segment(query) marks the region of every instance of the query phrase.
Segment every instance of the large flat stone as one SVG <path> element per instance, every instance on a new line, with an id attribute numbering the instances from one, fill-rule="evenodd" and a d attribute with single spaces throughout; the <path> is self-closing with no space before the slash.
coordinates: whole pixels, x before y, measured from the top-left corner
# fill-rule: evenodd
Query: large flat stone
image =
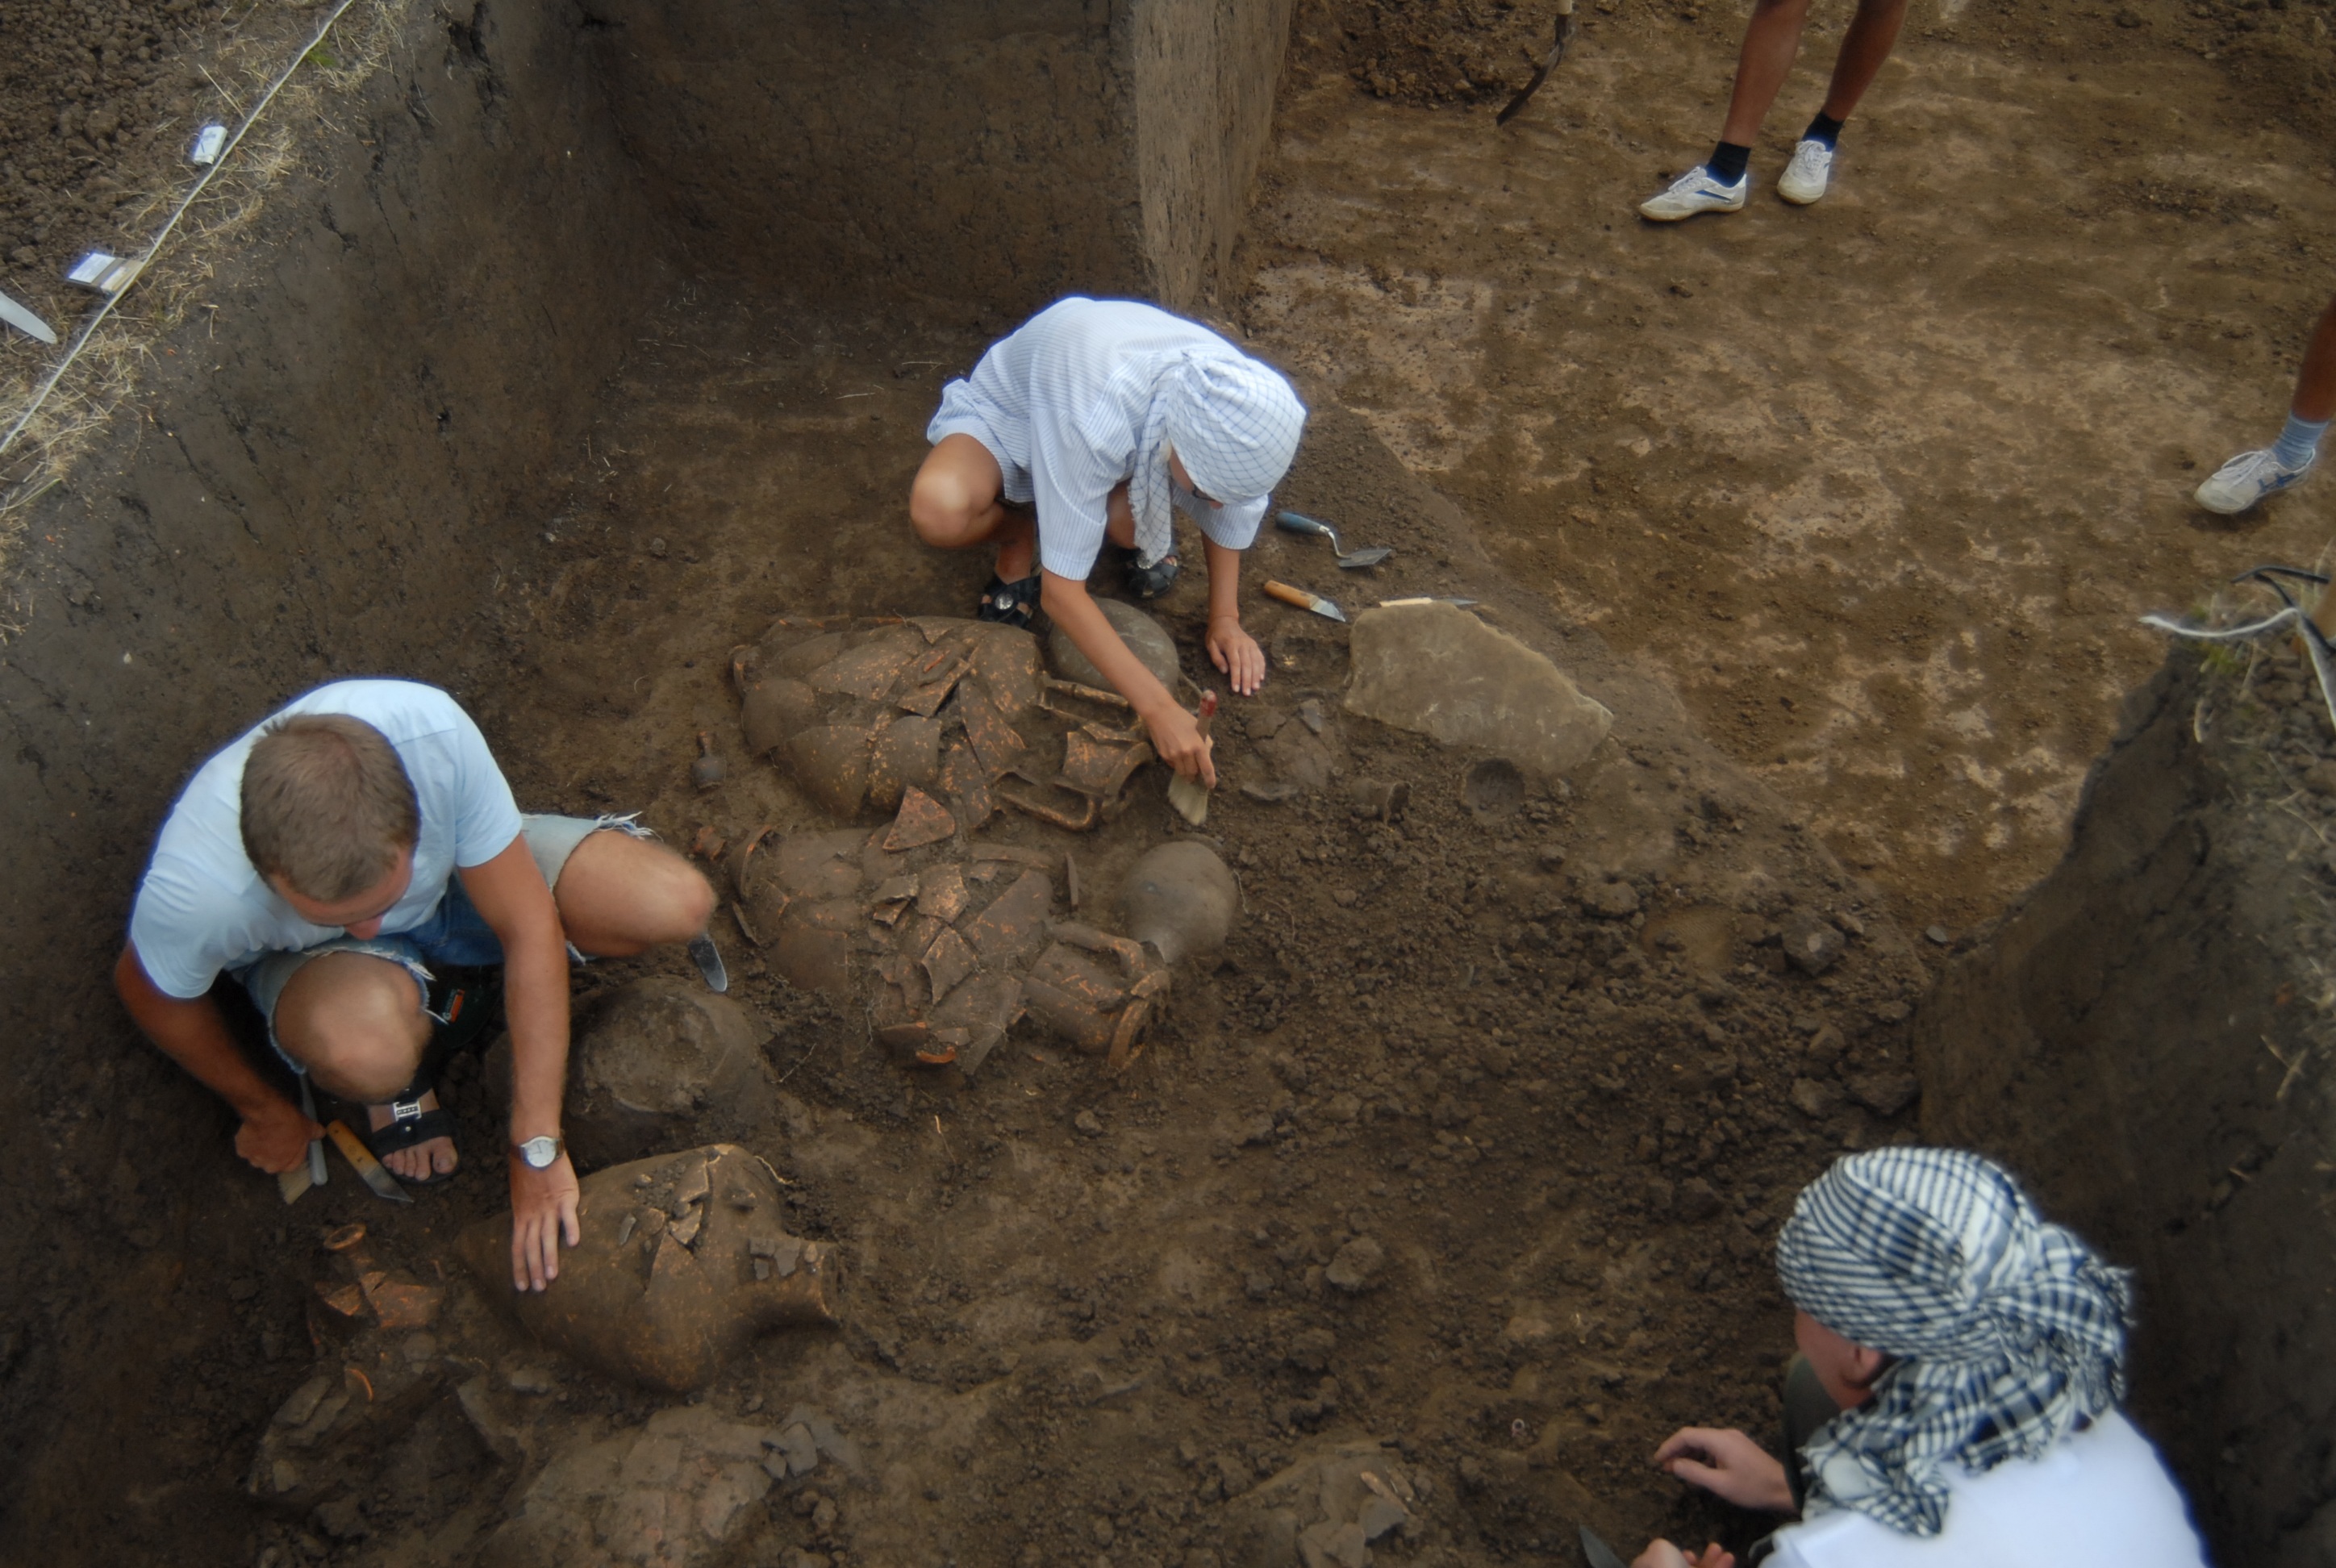
<path id="1" fill-rule="evenodd" d="M 1611 727 L 1612 714 L 1584 694 L 1547 657 L 1455 606 L 1439 603 L 1372 609 L 1358 617 L 1351 638 L 1352 677 L 1345 706 L 1358 715 L 1429 736 L 1446 745 L 1494 753 L 1542 777 L 1562 777 L 1585 762 Z"/>

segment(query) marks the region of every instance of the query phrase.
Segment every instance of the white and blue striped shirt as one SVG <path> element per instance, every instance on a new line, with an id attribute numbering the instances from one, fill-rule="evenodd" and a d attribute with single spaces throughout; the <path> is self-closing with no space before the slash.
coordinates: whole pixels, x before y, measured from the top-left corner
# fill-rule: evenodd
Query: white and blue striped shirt
<path id="1" fill-rule="evenodd" d="M 1148 564 L 1173 549 L 1169 496 L 1217 543 L 1239 550 L 1251 544 L 1269 504 L 1266 493 L 1219 495 L 1216 508 L 1166 478 L 1169 421 L 1179 424 L 1179 454 L 1197 485 L 1215 472 L 1267 491 L 1286 471 L 1305 413 L 1282 378 L 1212 332 L 1147 304 L 1070 297 L 1051 306 L 987 352 L 968 377 L 949 383 L 927 435 L 934 443 L 951 433 L 972 434 L 998 460 L 1007 502 L 1037 505 L 1039 560 L 1046 570 L 1078 582 L 1086 578 L 1105 541 L 1110 493 L 1129 482 L 1139 553 Z"/>

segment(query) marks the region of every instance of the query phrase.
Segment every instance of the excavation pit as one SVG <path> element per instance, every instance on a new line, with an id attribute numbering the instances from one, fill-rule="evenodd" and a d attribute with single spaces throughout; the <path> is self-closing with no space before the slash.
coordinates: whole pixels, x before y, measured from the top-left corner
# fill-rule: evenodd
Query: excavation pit
<path id="1" fill-rule="evenodd" d="M 900 506 L 939 385 L 1026 312 L 1061 292 L 1138 293 L 1198 310 L 1227 271 L 1270 114 L 1287 6 L 1005 0 L 973 6 L 812 7 L 780 29 L 749 5 L 381 10 L 377 64 L 304 134 L 236 246 L 164 260 L 138 398 L 31 512 L 35 592 L 7 659 L 14 823 L 48 871 L 15 887 L 8 930 L 44 967 L 7 1000 L 21 1058 L 4 1158 L 24 1206 L 0 1233 L 16 1292 L 0 1357 L 23 1456 L 8 1500 L 5 1554 L 54 1562 L 250 1561 L 321 1543 L 347 1561 L 521 1549 L 523 1480 L 619 1508 L 592 1467 L 659 1441 L 674 1402 L 532 1341 L 456 1263 L 455 1237 L 501 1205 L 495 1088 L 466 1065 L 449 1082 L 469 1164 L 411 1214 L 384 1218 L 346 1178 L 289 1210 L 233 1158 L 221 1109 L 128 1030 L 104 979 L 149 835 L 194 762 L 291 693 L 334 676 L 394 671 L 446 686 L 481 719 L 526 805 L 644 817 L 677 845 L 852 827 L 861 803 L 809 795 L 750 745 L 731 655 L 786 617 L 964 616 L 988 566 L 914 547 Z M 1776 797 L 1696 736 L 1661 686 L 1504 576 L 1458 510 L 1408 474 L 1355 416 L 1324 398 L 1283 502 L 1400 547 L 1374 591 L 1465 597 L 1614 716 L 1559 773 L 1507 771 L 1496 809 L 1469 809 L 1491 758 L 1348 712 L 1346 632 L 1250 603 L 1272 676 L 1256 701 L 1227 703 L 1208 842 L 1240 881 L 1225 950 L 1185 965 L 1132 1066 L 1065 1026 L 1013 1029 L 973 1074 L 887 1049 L 852 989 L 791 986 L 748 916 L 717 929 L 757 1037 L 754 1150 L 784 1180 L 786 1232 L 834 1247 L 852 1280 L 841 1329 L 755 1339 L 707 1386 L 741 1501 L 704 1548 L 899 1561 L 1204 1561 L 1236 1550 L 1224 1501 L 1364 1440 L 1393 1446 L 1419 1527 L 1380 1535 L 1377 1561 L 1488 1561 L 1552 1550 L 1584 1521 L 1614 1538 L 1736 1527 L 1646 1471 L 1653 1442 L 1688 1420 L 1770 1429 L 1785 1320 L 1766 1248 L 1794 1192 L 1841 1150 L 1987 1125 L 1909 1099 L 1929 959 Z M 1057 859 L 1050 918 L 1106 923 L 1137 856 L 1181 831 L 1153 766 L 1090 837 L 1007 813 L 983 841 Z M 269 1423 L 307 1388 L 368 1408 L 346 1370 L 378 1359 L 402 1390 L 290 1508 L 246 1485 Z M 2274 1542 L 2309 1480 L 2224 1489 L 2202 1446 L 2173 1444 L 2166 1374 L 2143 1364 L 2143 1401 L 2221 1538 Z M 856 1469 L 730 1452 L 794 1406 L 824 1409 L 868 1456 Z M 314 1242 L 362 1218 L 388 1286 L 447 1292 L 422 1327 Z M 1197 572 L 1154 609 L 1188 677 L 1209 684 Z M 695 984 L 679 954 L 587 971 L 579 1002 L 634 983 Z M 1267 535 L 1246 580 L 1319 571 L 1320 555 Z M 1841 944 L 1823 967 L 1793 961 L 1786 935 L 1819 921 Z M 724 767 L 694 777 L 704 733 Z"/>

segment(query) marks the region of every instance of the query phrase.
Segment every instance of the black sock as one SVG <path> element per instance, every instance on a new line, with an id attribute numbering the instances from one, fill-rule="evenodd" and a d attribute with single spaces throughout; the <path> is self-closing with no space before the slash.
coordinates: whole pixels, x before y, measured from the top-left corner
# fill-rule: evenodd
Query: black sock
<path id="1" fill-rule="evenodd" d="M 1711 177 L 1726 184 L 1733 185 L 1744 177 L 1751 149 L 1747 146 L 1729 143 L 1723 141 L 1716 144 L 1715 151 L 1705 166 Z"/>
<path id="2" fill-rule="evenodd" d="M 1821 111 L 1815 115 L 1804 133 L 1804 140 L 1817 140 L 1832 150 L 1836 146 L 1837 139 L 1844 122 L 1831 117 Z"/>

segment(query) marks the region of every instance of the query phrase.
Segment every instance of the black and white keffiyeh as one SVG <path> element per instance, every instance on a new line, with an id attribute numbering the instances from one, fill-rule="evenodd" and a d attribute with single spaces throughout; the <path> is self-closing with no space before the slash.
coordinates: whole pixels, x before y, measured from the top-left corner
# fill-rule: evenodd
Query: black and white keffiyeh
<path id="1" fill-rule="evenodd" d="M 1786 1292 L 1798 1307 L 1847 1339 L 1898 1359 L 1876 1382 L 1872 1403 L 1830 1421 L 1805 1448 L 1812 1477 L 1806 1510 L 1854 1509 L 1904 1534 L 1934 1536 L 1945 1523 L 1948 1466 L 1977 1473 L 2014 1458 L 2032 1458 L 2124 1398 L 2124 1347 L 2132 1312 L 2130 1272 L 2107 1265 L 2074 1233 L 2044 1221 L 2010 1174 L 1979 1155 L 1943 1148 L 1890 1148 L 1844 1157 L 1803 1192 L 1777 1240 L 1777 1266 Z"/>

